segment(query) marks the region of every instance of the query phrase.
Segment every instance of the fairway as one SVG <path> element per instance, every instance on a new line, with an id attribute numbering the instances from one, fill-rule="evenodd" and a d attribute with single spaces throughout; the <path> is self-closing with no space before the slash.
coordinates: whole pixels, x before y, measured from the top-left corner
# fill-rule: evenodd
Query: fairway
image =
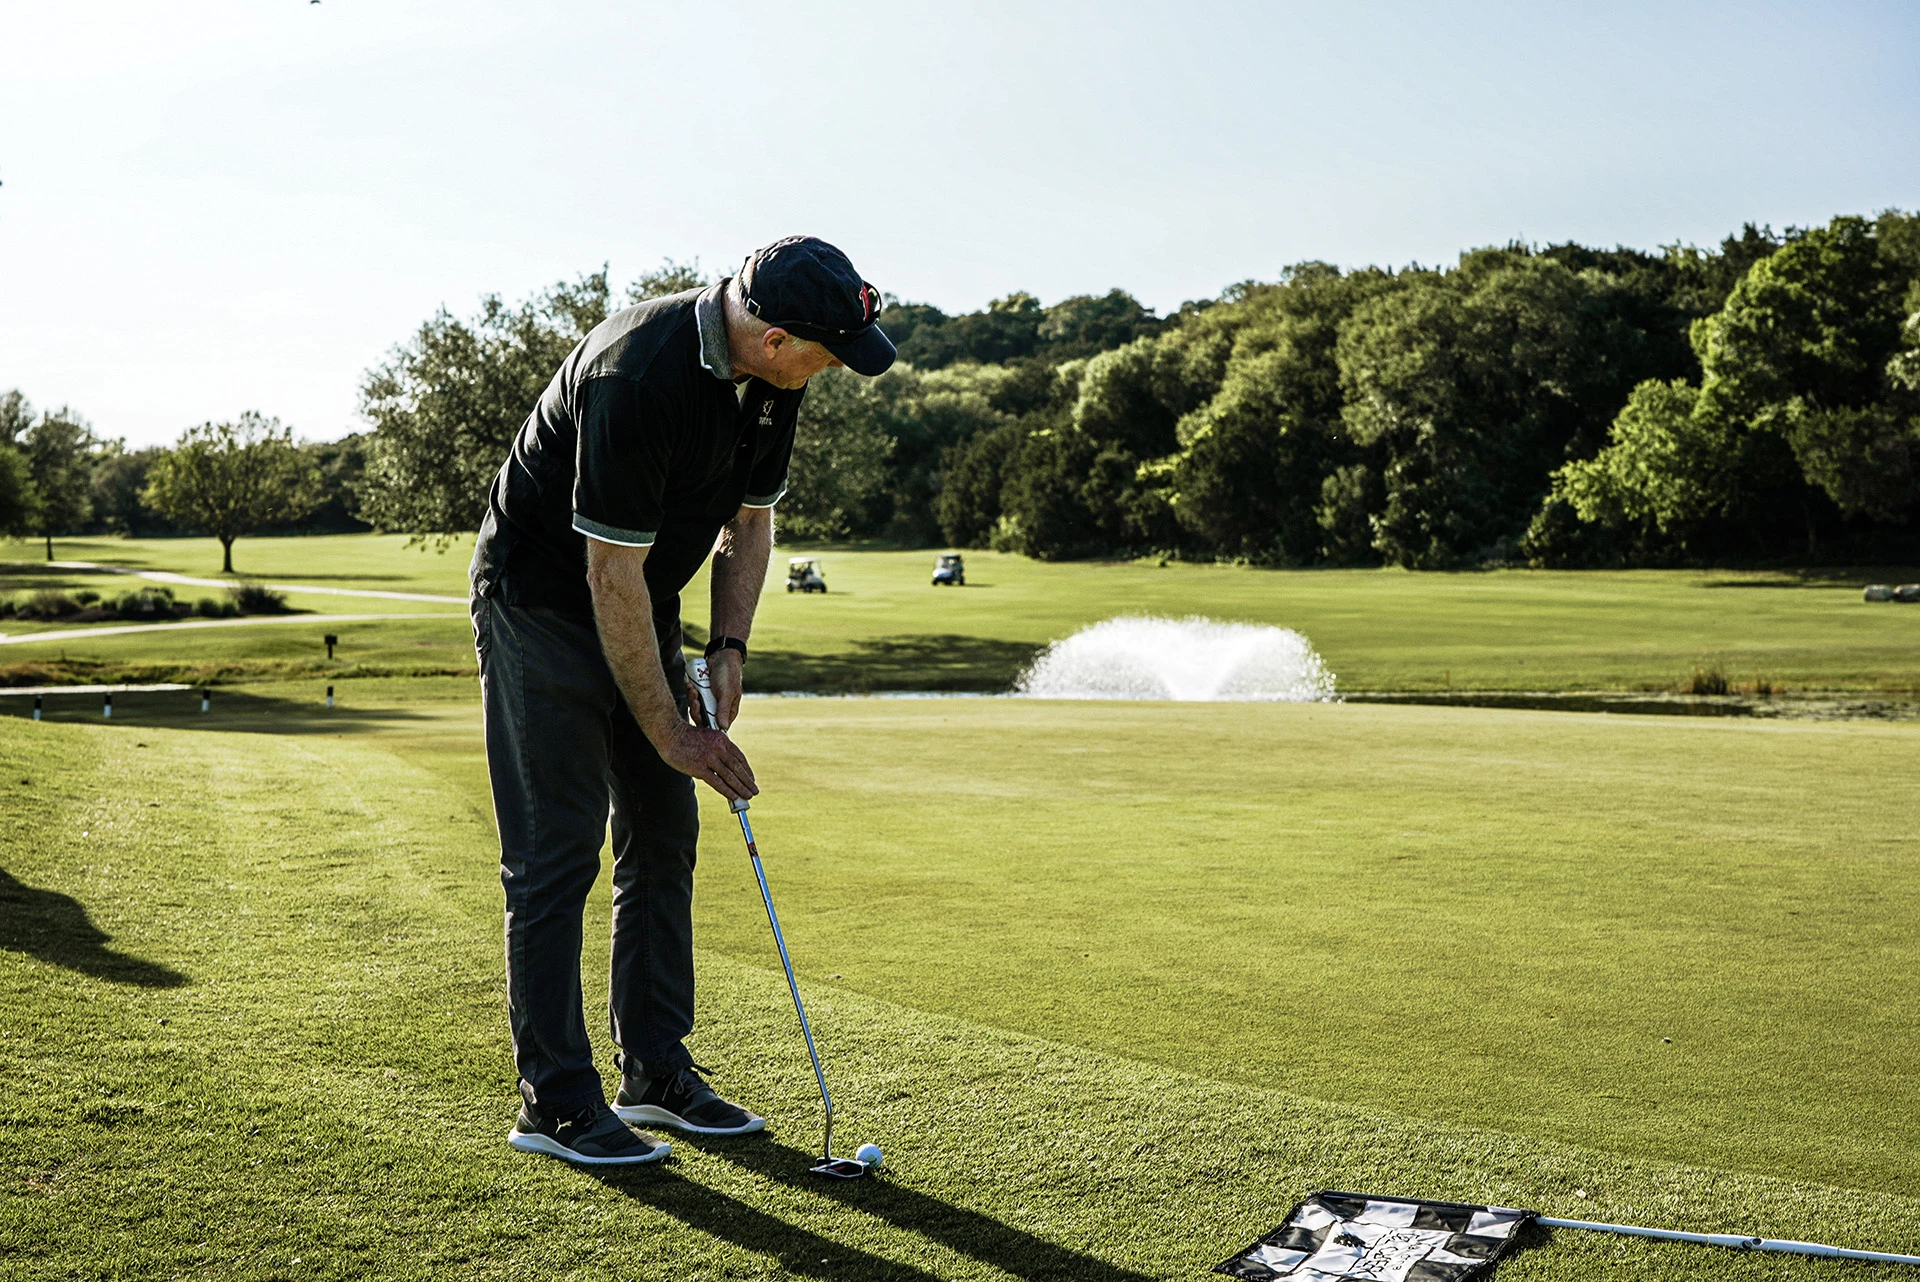
<path id="1" fill-rule="evenodd" d="M 470 681 L 350 681 L 330 714 L 312 680 L 225 689 L 207 717 L 183 694 L 124 695 L 109 726 L 82 695 L 49 700 L 53 724 L 0 716 L 0 846 L 9 925 L 0 958 L 0 1063 L 13 1083 L 1 1145 L 0 1277 L 471 1277 L 1194 1278 L 1319 1186 L 1505 1202 L 1562 1214 L 1913 1249 L 1920 1244 L 1911 904 L 1920 878 L 1912 725 L 1729 722 L 1378 706 L 1075 704 L 1014 701 L 754 700 L 738 730 L 766 788 L 754 819 L 843 1112 L 843 1134 L 883 1144 L 895 1169 L 884 1181 L 824 1190 L 802 1174 L 819 1115 L 753 884 L 722 806 L 708 805 L 698 899 L 704 1015 L 691 1047 L 728 1091 L 770 1112 L 770 1139 L 677 1145 L 669 1167 L 601 1178 L 511 1153 L 500 1139 L 514 1107 L 500 996 L 498 881 Z M 1874 1270 L 1562 1233 L 1500 1268 L 1502 1279 L 1877 1278 Z M 590 914 L 589 1004 L 604 1000 L 604 887 Z"/>
<path id="2" fill-rule="evenodd" d="M 1266 570 L 1240 566 L 1119 562 L 1044 563 L 1004 554 L 969 552 L 966 588 L 933 588 L 928 581 L 934 552 L 777 548 L 754 632 L 748 688 L 760 691 L 1007 690 L 1042 646 L 1119 614 L 1194 616 L 1295 628 L 1321 652 L 1342 691 L 1672 691 L 1699 669 L 1718 669 L 1738 689 L 1762 682 L 1790 692 L 1847 691 L 1907 699 L 1920 690 L 1920 608 L 1862 602 L 1861 583 L 1920 578 L 1920 571 L 1501 571 L 1417 574 L 1394 570 Z M 291 592 L 290 606 L 320 613 L 408 613 L 418 618 L 333 627 L 239 628 L 156 637 L 62 637 L 34 643 L 32 634 L 59 626 L 0 619 L 0 666 L 66 657 L 105 664 L 171 663 L 268 672 L 322 656 L 319 637 L 330 630 L 346 638 L 338 657 L 364 671 L 459 672 L 472 667 L 471 636 L 458 604 L 465 596 L 466 542 L 440 552 L 409 548 L 401 535 L 348 535 L 242 541 L 236 562 L 250 578 L 334 589 L 443 595 L 447 604 Z M 55 551 L 65 559 L 217 578 L 218 546 L 208 539 L 100 539 L 60 540 Z M 140 580 L 47 569 L 33 543 L 0 543 L 0 592 L 44 587 L 122 591 Z M 830 590 L 826 595 L 785 593 L 783 556 L 798 549 L 821 558 Z M 697 627 L 705 623 L 705 575 L 683 593 L 683 616 Z M 214 589 L 181 588 L 188 601 Z"/>

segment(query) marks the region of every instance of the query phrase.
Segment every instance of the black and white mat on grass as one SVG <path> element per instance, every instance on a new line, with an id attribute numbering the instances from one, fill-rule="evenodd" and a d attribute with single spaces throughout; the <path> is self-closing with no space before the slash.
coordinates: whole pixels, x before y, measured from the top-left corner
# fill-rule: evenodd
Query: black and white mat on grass
<path id="1" fill-rule="evenodd" d="M 1244 1279 L 1287 1279 L 1291 1282 L 1472 1282 L 1489 1277 L 1496 1262 L 1511 1249 L 1518 1231 L 1534 1216 L 1532 1212 L 1517 1209 L 1323 1191 L 1312 1195 L 1295 1207 L 1285 1222 L 1245 1250 L 1216 1266 L 1213 1271 Z"/>
<path id="2" fill-rule="evenodd" d="M 1215 1267 L 1213 1271 L 1247 1279 L 1286 1279 L 1290 1282 L 1473 1282 L 1489 1278 L 1496 1263 L 1514 1247 L 1517 1236 L 1528 1224 L 1769 1253 L 1920 1265 L 1920 1256 L 1736 1234 L 1713 1234 L 1547 1217 L 1519 1209 L 1326 1191 L 1313 1194 L 1294 1208 L 1286 1222 L 1243 1251 Z"/>

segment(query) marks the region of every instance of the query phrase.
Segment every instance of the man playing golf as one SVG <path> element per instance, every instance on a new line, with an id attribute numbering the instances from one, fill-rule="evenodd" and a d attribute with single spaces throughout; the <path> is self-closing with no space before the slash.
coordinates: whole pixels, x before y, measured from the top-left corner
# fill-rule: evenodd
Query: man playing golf
<path id="1" fill-rule="evenodd" d="M 876 323 L 880 298 L 838 249 L 812 237 L 789 237 L 753 253 L 733 279 L 620 311 L 593 329 L 568 356 L 519 432 L 491 490 L 471 569 L 473 621 L 505 896 L 508 1011 L 523 1104 L 509 1143 L 585 1164 L 637 1163 L 665 1157 L 669 1145 L 627 1124 L 644 1121 L 712 1135 L 761 1130 L 763 1119 L 717 1096 L 683 1045 L 695 1022 L 691 906 L 698 821 L 695 778 L 733 800 L 758 792 L 749 763 L 723 731 L 738 714 L 748 636 L 772 547 L 772 508 L 783 494 L 806 380 L 832 366 L 876 376 L 892 364 L 895 349 Z M 598 874 L 610 814 L 614 863 L 610 1021 L 622 1082 L 610 1108 L 585 1026 L 580 971 L 584 901 Z M 711 554 L 710 664 L 721 730 L 697 728 L 688 718 L 679 593 Z"/>

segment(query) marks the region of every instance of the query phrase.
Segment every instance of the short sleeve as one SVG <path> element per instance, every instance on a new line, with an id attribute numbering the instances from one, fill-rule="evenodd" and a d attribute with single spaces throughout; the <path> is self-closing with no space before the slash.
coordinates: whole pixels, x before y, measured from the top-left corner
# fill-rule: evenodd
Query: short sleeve
<path id="1" fill-rule="evenodd" d="M 640 547 L 651 546 L 662 523 L 666 479 L 672 455 L 666 416 L 661 414 L 649 393 L 639 383 L 618 376 L 589 379 L 583 387 L 573 498 L 572 529 L 601 542 Z"/>
<path id="2" fill-rule="evenodd" d="M 786 494 L 788 473 L 795 442 L 798 410 L 802 397 L 794 396 L 775 428 L 772 443 L 765 449 L 759 452 L 748 478 L 747 493 L 742 505 L 751 508 L 771 508 Z"/>

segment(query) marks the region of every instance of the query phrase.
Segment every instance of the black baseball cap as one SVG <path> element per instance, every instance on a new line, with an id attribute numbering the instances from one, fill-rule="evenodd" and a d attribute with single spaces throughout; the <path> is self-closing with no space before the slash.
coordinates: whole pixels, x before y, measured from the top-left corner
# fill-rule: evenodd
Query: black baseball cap
<path id="1" fill-rule="evenodd" d="M 738 272 L 747 310 L 762 322 L 802 338 L 820 343 L 857 374 L 872 376 L 885 372 L 895 360 L 896 348 L 876 323 L 882 308 L 880 292 L 864 280 L 841 250 L 813 236 L 794 236 L 781 239 L 749 255 Z"/>

